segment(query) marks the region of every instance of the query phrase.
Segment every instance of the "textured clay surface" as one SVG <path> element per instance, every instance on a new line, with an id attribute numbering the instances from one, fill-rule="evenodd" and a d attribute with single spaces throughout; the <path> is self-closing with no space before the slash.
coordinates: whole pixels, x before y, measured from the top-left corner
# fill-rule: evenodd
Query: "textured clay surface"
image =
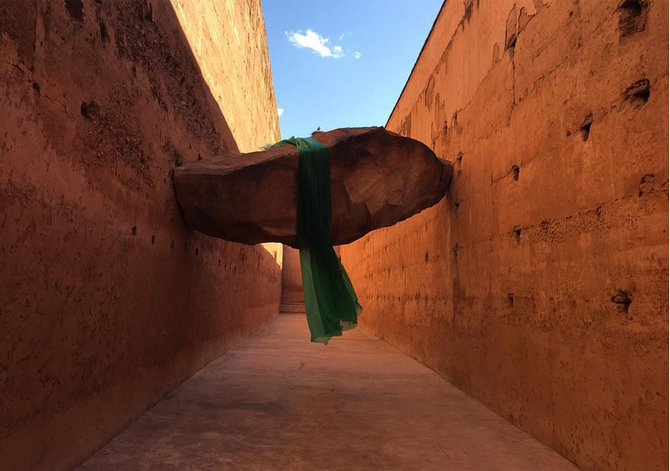
<path id="1" fill-rule="evenodd" d="M 613 2 L 502 0 L 446 2 L 408 83 L 386 127 L 426 143 L 441 157 L 455 162 L 454 176 L 446 200 L 411 219 L 371 234 L 340 250 L 364 309 L 360 325 L 423 362 L 471 396 L 539 439 L 585 470 L 662 470 L 668 464 L 668 3 L 660 0 Z"/>
<path id="2" fill-rule="evenodd" d="M 112 0 L 25 1 L 0 1 L 0 272 L 0 468 L 14 471 L 71 469 L 189 376 L 266 323 L 277 312 L 280 295 L 280 245 L 248 247 L 209 238 L 190 230 L 184 223 L 174 196 L 172 168 L 203 156 L 250 149 L 279 139 L 260 2 L 213 2 L 221 15 L 206 24 L 192 24 L 191 2 Z M 230 56 L 245 63 L 244 79 L 219 72 L 235 65 L 220 58 Z M 205 79 L 215 81 L 220 94 L 213 96 Z M 236 113 L 233 133 L 223 117 Z M 203 46 L 194 58 L 190 44 Z"/>
<path id="3" fill-rule="evenodd" d="M 306 341 L 310 335 L 303 315 L 279 315 L 261 332 L 200 371 L 83 464 L 77 471 L 201 471 L 205 470 L 274 471 L 577 471 L 574 465 L 464 394 L 427 368 L 380 340 L 356 328 L 326 347 Z"/>
<path id="4" fill-rule="evenodd" d="M 328 147 L 330 164 L 332 217 L 330 234 L 334 245 L 352 242 L 372 230 L 392 225 L 436 204 L 444 197 L 453 169 L 451 162 L 441 160 L 423 143 L 377 127 L 364 128 L 342 128 L 313 134 L 314 139 Z M 286 144 L 267 150 L 244 154 L 231 153 L 190 163 L 175 170 L 174 178 L 177 196 L 189 226 L 206 234 L 241 243 L 279 242 L 296 247 L 297 185 L 299 154 L 296 145 Z"/>

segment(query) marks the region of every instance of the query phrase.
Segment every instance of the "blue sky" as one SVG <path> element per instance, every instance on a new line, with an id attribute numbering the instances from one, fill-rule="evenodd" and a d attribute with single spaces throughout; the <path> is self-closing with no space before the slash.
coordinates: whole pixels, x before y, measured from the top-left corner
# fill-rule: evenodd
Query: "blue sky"
<path id="1" fill-rule="evenodd" d="M 309 136 L 319 125 L 324 130 L 341 127 L 384 126 L 395 104 L 440 8 L 443 0 L 262 0 L 278 108 L 283 110 L 280 119 L 282 138 Z"/>

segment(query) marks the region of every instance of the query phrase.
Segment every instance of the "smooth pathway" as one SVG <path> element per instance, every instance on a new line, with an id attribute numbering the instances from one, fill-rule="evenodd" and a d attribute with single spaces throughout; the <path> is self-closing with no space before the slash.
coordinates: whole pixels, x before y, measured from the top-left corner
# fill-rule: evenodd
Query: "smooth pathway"
<path id="1" fill-rule="evenodd" d="M 159 471 L 251 471 L 335 470 L 462 471 L 577 471 L 576 467 L 548 448 L 461 392 L 432 371 L 388 344 L 358 329 L 332 340 L 329 346 L 310 343 L 304 315 L 279 315 L 264 329 L 207 366 L 146 413 L 77 469 L 81 471 Z"/>

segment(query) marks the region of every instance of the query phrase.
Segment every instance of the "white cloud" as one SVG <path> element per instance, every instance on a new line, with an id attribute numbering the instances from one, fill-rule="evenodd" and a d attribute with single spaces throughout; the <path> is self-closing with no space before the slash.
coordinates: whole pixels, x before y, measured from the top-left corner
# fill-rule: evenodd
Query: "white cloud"
<path id="1" fill-rule="evenodd" d="M 278 113 L 278 117 L 281 117 L 283 115 L 284 111 L 284 109 L 280 108 L 279 107 L 277 111 Z"/>
<path id="2" fill-rule="evenodd" d="M 308 29 L 304 35 L 301 31 L 295 32 L 285 32 L 288 38 L 290 43 L 299 48 L 306 48 L 311 49 L 322 57 L 332 57 L 337 58 L 345 56 L 344 52 L 340 46 L 334 46 L 332 50 L 328 45 L 329 38 L 325 38 L 312 30 Z"/>
<path id="3" fill-rule="evenodd" d="M 354 55 L 355 59 L 359 59 L 362 55 L 360 52 L 356 51 L 355 50 Z"/>

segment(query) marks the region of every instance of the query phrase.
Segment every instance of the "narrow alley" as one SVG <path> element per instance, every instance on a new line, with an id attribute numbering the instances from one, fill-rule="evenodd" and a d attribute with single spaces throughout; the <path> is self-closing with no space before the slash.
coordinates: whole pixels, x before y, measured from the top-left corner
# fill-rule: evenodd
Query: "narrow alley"
<path id="1" fill-rule="evenodd" d="M 669 314 L 669 2 L 665 0 L 424 0 L 316 2 L 305 0 L 0 0 L 0 471 L 662 471 L 670 463 Z"/>
<path id="2" fill-rule="evenodd" d="M 285 314 L 277 317 L 264 329 L 207 366 L 146 413 L 82 465 L 78 471 L 153 470 L 330 470 L 407 470 L 473 471 L 576 470 L 571 463 L 452 386 L 432 371 L 383 341 L 357 329 L 331 341 L 327 347 L 305 341 L 309 334 L 303 314 Z"/>

